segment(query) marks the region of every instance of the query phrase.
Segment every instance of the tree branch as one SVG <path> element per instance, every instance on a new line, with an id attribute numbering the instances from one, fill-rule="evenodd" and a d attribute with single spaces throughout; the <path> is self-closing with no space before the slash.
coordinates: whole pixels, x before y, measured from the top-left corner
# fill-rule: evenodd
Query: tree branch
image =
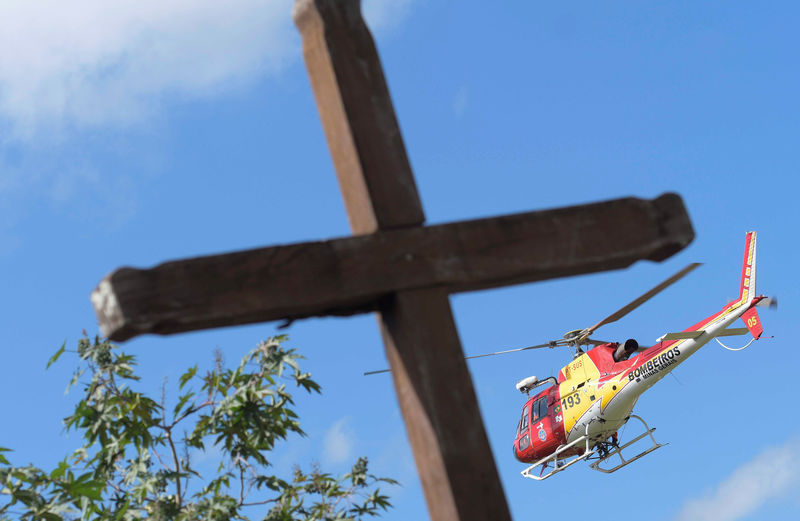
<path id="1" fill-rule="evenodd" d="M 178 504 L 178 509 L 180 510 L 182 503 L 182 496 L 180 478 L 180 463 L 174 443 L 171 436 L 171 429 L 166 429 L 166 436 L 170 446 L 175 464 L 175 469 L 176 475 L 175 479 L 176 485 L 176 492 Z"/>

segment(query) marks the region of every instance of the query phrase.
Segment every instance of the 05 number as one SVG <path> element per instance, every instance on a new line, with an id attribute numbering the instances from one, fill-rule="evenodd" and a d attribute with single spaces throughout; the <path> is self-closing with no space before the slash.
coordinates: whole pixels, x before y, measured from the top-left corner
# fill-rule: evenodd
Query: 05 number
<path id="1" fill-rule="evenodd" d="M 755 316 L 751 317 L 747 320 L 747 325 L 748 327 L 752 327 L 756 325 L 758 322 L 758 320 Z"/>

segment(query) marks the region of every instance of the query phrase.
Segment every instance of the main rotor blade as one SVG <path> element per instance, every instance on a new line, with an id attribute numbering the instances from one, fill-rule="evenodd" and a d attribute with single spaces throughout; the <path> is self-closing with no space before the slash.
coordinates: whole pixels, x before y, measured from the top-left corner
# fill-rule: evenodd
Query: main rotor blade
<path id="1" fill-rule="evenodd" d="M 513 349 L 495 352 L 465 357 L 465 360 L 483 357 L 498 355 L 521 351 L 547 347 L 555 347 L 564 343 L 559 340 L 542 344 Z M 381 370 L 376 370 L 364 372 L 364 376 L 383 373 L 390 372 L 390 369 L 383 369 Z"/>
<path id="2" fill-rule="evenodd" d="M 606 324 L 614 322 L 623 317 L 666 288 L 679 280 L 693 270 L 701 265 L 701 263 L 692 263 L 661 283 L 626 305 L 583 332 L 583 336 L 589 336 L 600 327 Z"/>
<path id="3" fill-rule="evenodd" d="M 378 370 L 368 371 L 363 373 L 364 376 L 370 375 L 383 373 L 390 372 L 390 369 L 381 369 L 383 370 Z"/>
<path id="4" fill-rule="evenodd" d="M 498 355 L 527 350 L 546 347 L 555 347 L 559 345 L 560 341 L 553 341 L 547 343 L 525 347 L 483 354 L 470 356 L 465 357 L 466 360 L 471 359 L 490 356 Z"/>

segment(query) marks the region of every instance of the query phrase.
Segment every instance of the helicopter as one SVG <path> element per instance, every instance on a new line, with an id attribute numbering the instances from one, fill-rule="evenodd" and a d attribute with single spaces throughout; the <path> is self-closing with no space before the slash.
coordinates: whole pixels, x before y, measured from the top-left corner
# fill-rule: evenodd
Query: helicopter
<path id="1" fill-rule="evenodd" d="M 756 231 L 746 233 L 746 243 L 738 298 L 714 314 L 680 332 L 671 332 L 661 336 L 651 347 L 640 347 L 636 340 L 630 338 L 623 343 L 601 341 L 590 338 L 601 326 L 617 321 L 700 265 L 693 263 L 591 327 L 568 332 L 560 339 L 537 345 L 469 357 L 476 358 L 532 349 L 565 346 L 574 349 L 574 359 L 555 375 L 541 380 L 535 376 L 524 378 L 516 384 L 516 389 L 527 396 L 517 428 L 512 450 L 516 459 L 530 465 L 522 471 L 522 476 L 536 480 L 544 480 L 581 461 L 592 461 L 589 468 L 611 474 L 665 445 L 657 442 L 650 427 L 641 417 L 633 414 L 633 409 L 641 395 L 713 339 L 732 351 L 743 349 L 762 336 L 763 329 L 756 307 L 776 307 L 778 300 L 756 294 Z M 642 433 L 625 442 L 620 441 L 618 433 L 633 418 L 644 428 Z M 753 337 L 743 348 L 729 349 L 717 337 L 749 334 Z M 740 317 L 746 327 L 730 328 Z M 639 451 L 627 458 L 622 452 L 626 450 Z M 642 443 L 647 444 L 643 451 L 637 449 Z"/>

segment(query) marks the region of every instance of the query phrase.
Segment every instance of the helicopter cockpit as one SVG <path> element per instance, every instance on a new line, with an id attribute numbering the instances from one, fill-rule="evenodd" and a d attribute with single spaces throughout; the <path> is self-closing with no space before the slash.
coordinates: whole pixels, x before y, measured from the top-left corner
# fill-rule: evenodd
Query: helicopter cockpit
<path id="1" fill-rule="evenodd" d="M 525 403 L 518 425 L 514 445 L 514 454 L 517 459 L 524 462 L 532 461 L 556 447 L 564 441 L 557 438 L 557 431 L 554 427 L 561 421 L 560 410 L 560 404 L 557 398 L 557 385 L 551 386 L 532 397 Z M 529 377 L 518 384 L 518 388 L 524 393 L 531 389 L 523 384 L 526 382 L 534 387 L 547 383 L 557 384 L 555 377 L 550 377 L 540 382 L 534 377 Z"/>

